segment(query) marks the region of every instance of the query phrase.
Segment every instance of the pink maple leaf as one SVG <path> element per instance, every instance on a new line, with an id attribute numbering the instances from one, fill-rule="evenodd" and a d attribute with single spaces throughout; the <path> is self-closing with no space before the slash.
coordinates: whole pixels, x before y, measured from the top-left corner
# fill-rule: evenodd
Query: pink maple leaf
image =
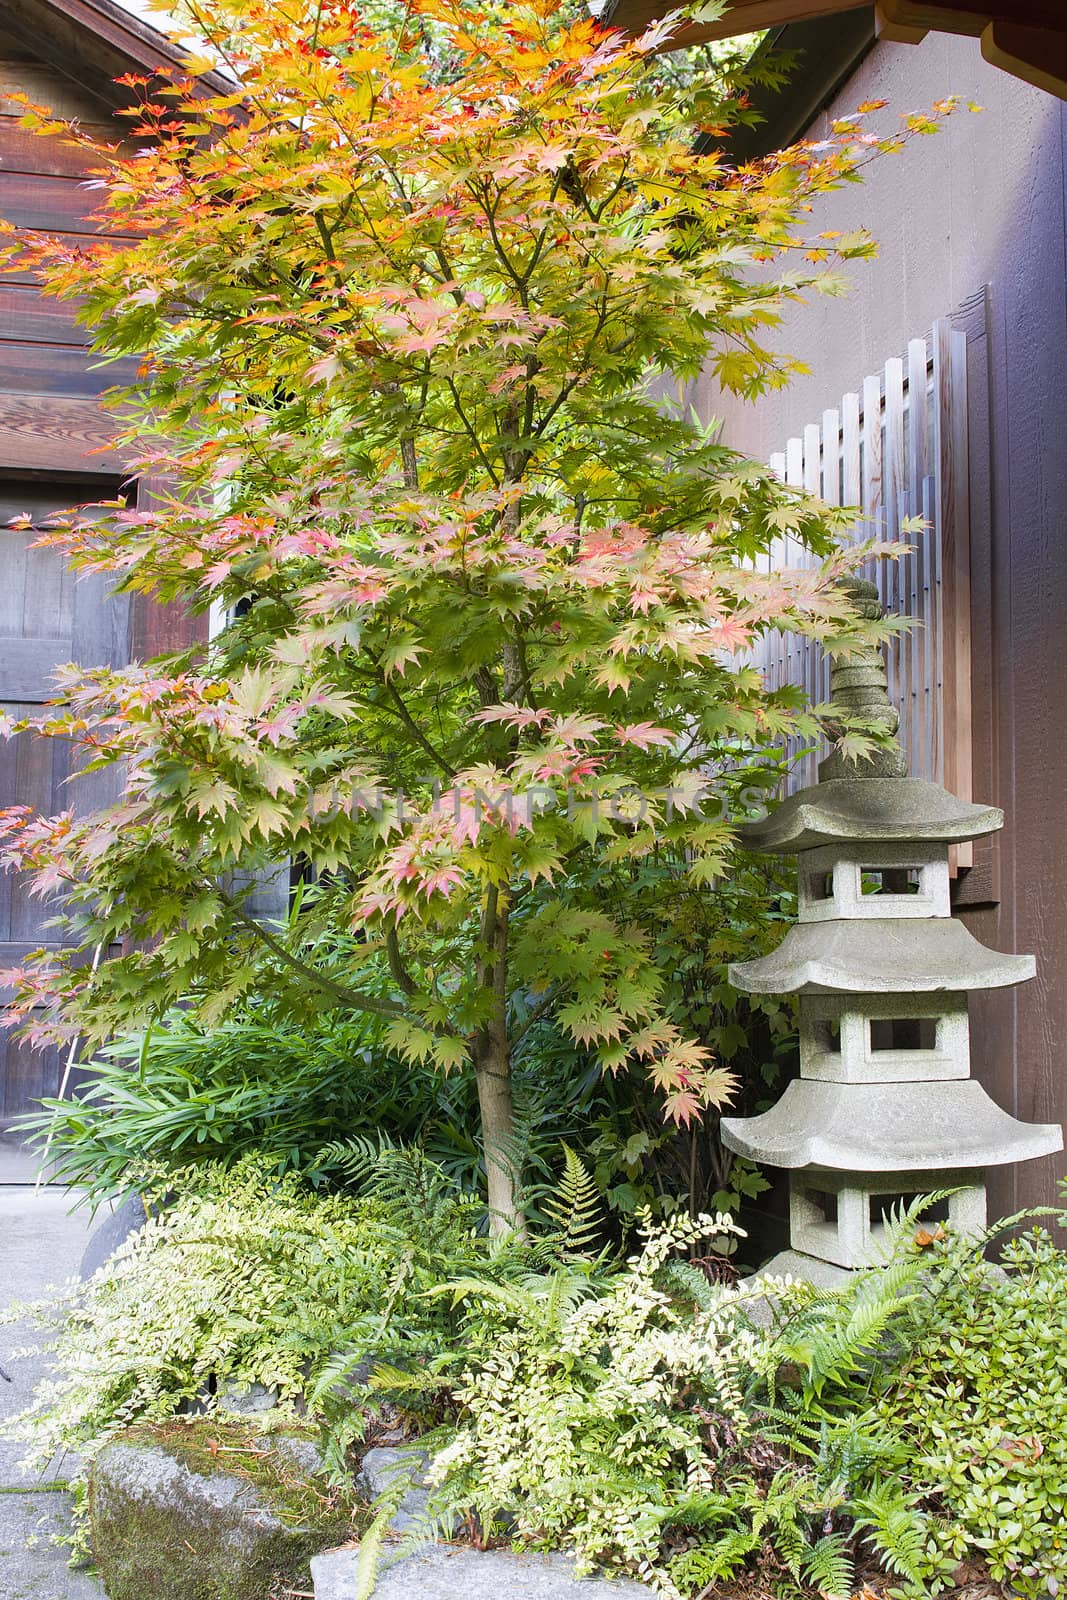
<path id="1" fill-rule="evenodd" d="M 676 737 L 671 730 L 646 722 L 634 724 L 617 726 L 614 731 L 619 743 L 633 745 L 642 750 L 647 750 L 654 745 L 670 746 Z"/>

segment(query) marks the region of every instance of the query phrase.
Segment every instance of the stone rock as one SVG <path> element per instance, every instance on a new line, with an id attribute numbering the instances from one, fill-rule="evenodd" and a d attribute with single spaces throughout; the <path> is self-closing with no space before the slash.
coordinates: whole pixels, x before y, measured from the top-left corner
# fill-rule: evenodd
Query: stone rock
<path id="1" fill-rule="evenodd" d="M 484 1551 L 448 1546 L 431 1546 L 383 1567 L 373 1593 L 375 1600 L 642 1600 L 654 1592 L 646 1586 L 632 1581 L 577 1577 L 573 1560 L 561 1555 L 522 1554 L 505 1551 Z M 358 1545 L 317 1555 L 311 1562 L 315 1600 L 357 1600 Z"/>
<path id="2" fill-rule="evenodd" d="M 215 1399 L 215 1407 L 220 1413 L 237 1416 L 259 1416 L 277 1407 L 279 1396 L 277 1389 L 266 1387 L 258 1383 L 246 1387 L 230 1383 L 224 1383 L 219 1387 Z"/>
<path id="3" fill-rule="evenodd" d="M 434 1521 L 432 1509 L 432 1490 L 427 1481 L 429 1458 L 424 1452 L 409 1447 L 374 1447 L 363 1456 L 361 1474 L 362 1485 L 369 1499 L 375 1500 L 399 1478 L 411 1482 L 388 1526 L 391 1532 L 402 1535 L 427 1529 Z M 459 1519 L 451 1519 L 449 1525 L 438 1527 L 445 1537 L 455 1532 Z"/>
<path id="4" fill-rule="evenodd" d="M 963 801 L 937 785 L 916 778 L 894 777 L 854 777 L 831 779 L 796 792 L 761 820 L 743 825 L 738 831 L 747 849 L 787 854 L 843 841 L 950 842 L 968 840 L 1000 830 L 1005 816 L 999 808 Z"/>
<path id="5" fill-rule="evenodd" d="M 306 1590 L 311 1555 L 350 1532 L 350 1516 L 309 1486 L 311 1455 L 287 1447 L 312 1441 L 288 1437 L 284 1451 L 277 1449 L 284 1435 L 263 1436 L 283 1458 L 276 1473 L 260 1455 L 247 1457 L 255 1466 L 254 1478 L 229 1471 L 205 1447 L 184 1443 L 174 1429 L 134 1429 L 105 1446 L 92 1465 L 89 1490 L 90 1527 L 94 1561 L 111 1600 L 263 1600 L 277 1578 Z"/>
<path id="6" fill-rule="evenodd" d="M 144 1200 L 139 1193 L 128 1194 L 93 1232 L 81 1260 L 79 1271 L 82 1280 L 88 1280 L 135 1234 L 144 1226 L 147 1215 Z"/>

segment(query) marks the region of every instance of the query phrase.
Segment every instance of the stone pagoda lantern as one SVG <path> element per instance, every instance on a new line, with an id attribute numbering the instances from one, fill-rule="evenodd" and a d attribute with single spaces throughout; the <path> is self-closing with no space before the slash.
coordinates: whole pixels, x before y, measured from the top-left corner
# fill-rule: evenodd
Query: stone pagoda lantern
<path id="1" fill-rule="evenodd" d="M 1001 810 L 961 801 L 939 786 L 908 776 L 880 647 L 842 659 L 831 672 L 833 702 L 885 726 L 892 740 L 870 760 L 852 761 L 835 752 L 819 765 L 819 782 L 793 795 L 766 818 L 739 830 L 747 848 L 799 858 L 798 921 L 774 953 L 730 969 L 735 988 L 761 994 L 797 993 L 800 1001 L 800 1073 L 773 1108 L 758 1117 L 723 1119 L 722 1140 L 740 1155 L 790 1171 L 790 1248 L 763 1269 L 830 1284 L 877 1258 L 885 1217 L 891 1207 L 925 1193 L 953 1188 L 947 1218 L 962 1231 L 980 1231 L 986 1223 L 984 1169 L 1043 1156 L 1063 1148 L 1059 1126 L 1024 1124 L 1000 1109 L 970 1075 L 968 993 L 1010 986 L 1035 976 L 1035 958 L 985 949 L 950 912 L 949 846 L 997 831 L 1004 821 Z M 849 590 L 869 616 L 882 615 L 874 585 L 853 580 Z"/>

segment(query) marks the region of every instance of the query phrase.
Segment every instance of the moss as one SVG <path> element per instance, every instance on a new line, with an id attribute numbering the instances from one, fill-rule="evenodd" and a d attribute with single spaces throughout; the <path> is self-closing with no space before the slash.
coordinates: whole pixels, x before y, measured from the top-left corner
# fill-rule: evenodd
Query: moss
<path id="1" fill-rule="evenodd" d="M 288 1441 L 314 1442 L 310 1431 L 286 1424 L 261 1433 L 247 1423 L 224 1423 L 208 1418 L 152 1426 L 136 1425 L 111 1441 L 94 1469 L 90 1485 L 90 1521 L 95 1561 L 110 1600 L 263 1600 L 287 1589 L 308 1591 L 310 1556 L 354 1537 L 365 1518 L 354 1495 L 331 1487 L 323 1477 L 304 1470 L 285 1448 Z M 148 1492 L 135 1467 L 147 1457 L 130 1455 L 130 1449 L 167 1456 L 191 1473 L 210 1480 L 235 1479 L 216 1497 L 177 1492 L 170 1483 L 159 1493 Z"/>

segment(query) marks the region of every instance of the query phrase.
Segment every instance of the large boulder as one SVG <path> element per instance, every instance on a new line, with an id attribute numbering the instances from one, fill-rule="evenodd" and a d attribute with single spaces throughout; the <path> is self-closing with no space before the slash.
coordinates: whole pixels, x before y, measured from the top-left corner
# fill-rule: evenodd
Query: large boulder
<path id="1" fill-rule="evenodd" d="M 339 1502 L 327 1485 L 311 1438 L 293 1429 L 258 1435 L 212 1419 L 153 1427 L 136 1427 L 110 1441 L 95 1459 L 90 1476 L 90 1525 L 94 1559 L 110 1600 L 262 1600 L 278 1586 L 307 1591 L 311 1555 L 352 1535 L 352 1507 Z"/>
<path id="2" fill-rule="evenodd" d="M 372 1600 L 648 1600 L 653 1591 L 643 1584 L 625 1580 L 577 1577 L 574 1563 L 565 1556 L 525 1554 L 436 1545 L 404 1557 L 389 1567 L 384 1560 Z M 326 1552 L 311 1561 L 315 1600 L 357 1600 L 358 1546 Z"/>

